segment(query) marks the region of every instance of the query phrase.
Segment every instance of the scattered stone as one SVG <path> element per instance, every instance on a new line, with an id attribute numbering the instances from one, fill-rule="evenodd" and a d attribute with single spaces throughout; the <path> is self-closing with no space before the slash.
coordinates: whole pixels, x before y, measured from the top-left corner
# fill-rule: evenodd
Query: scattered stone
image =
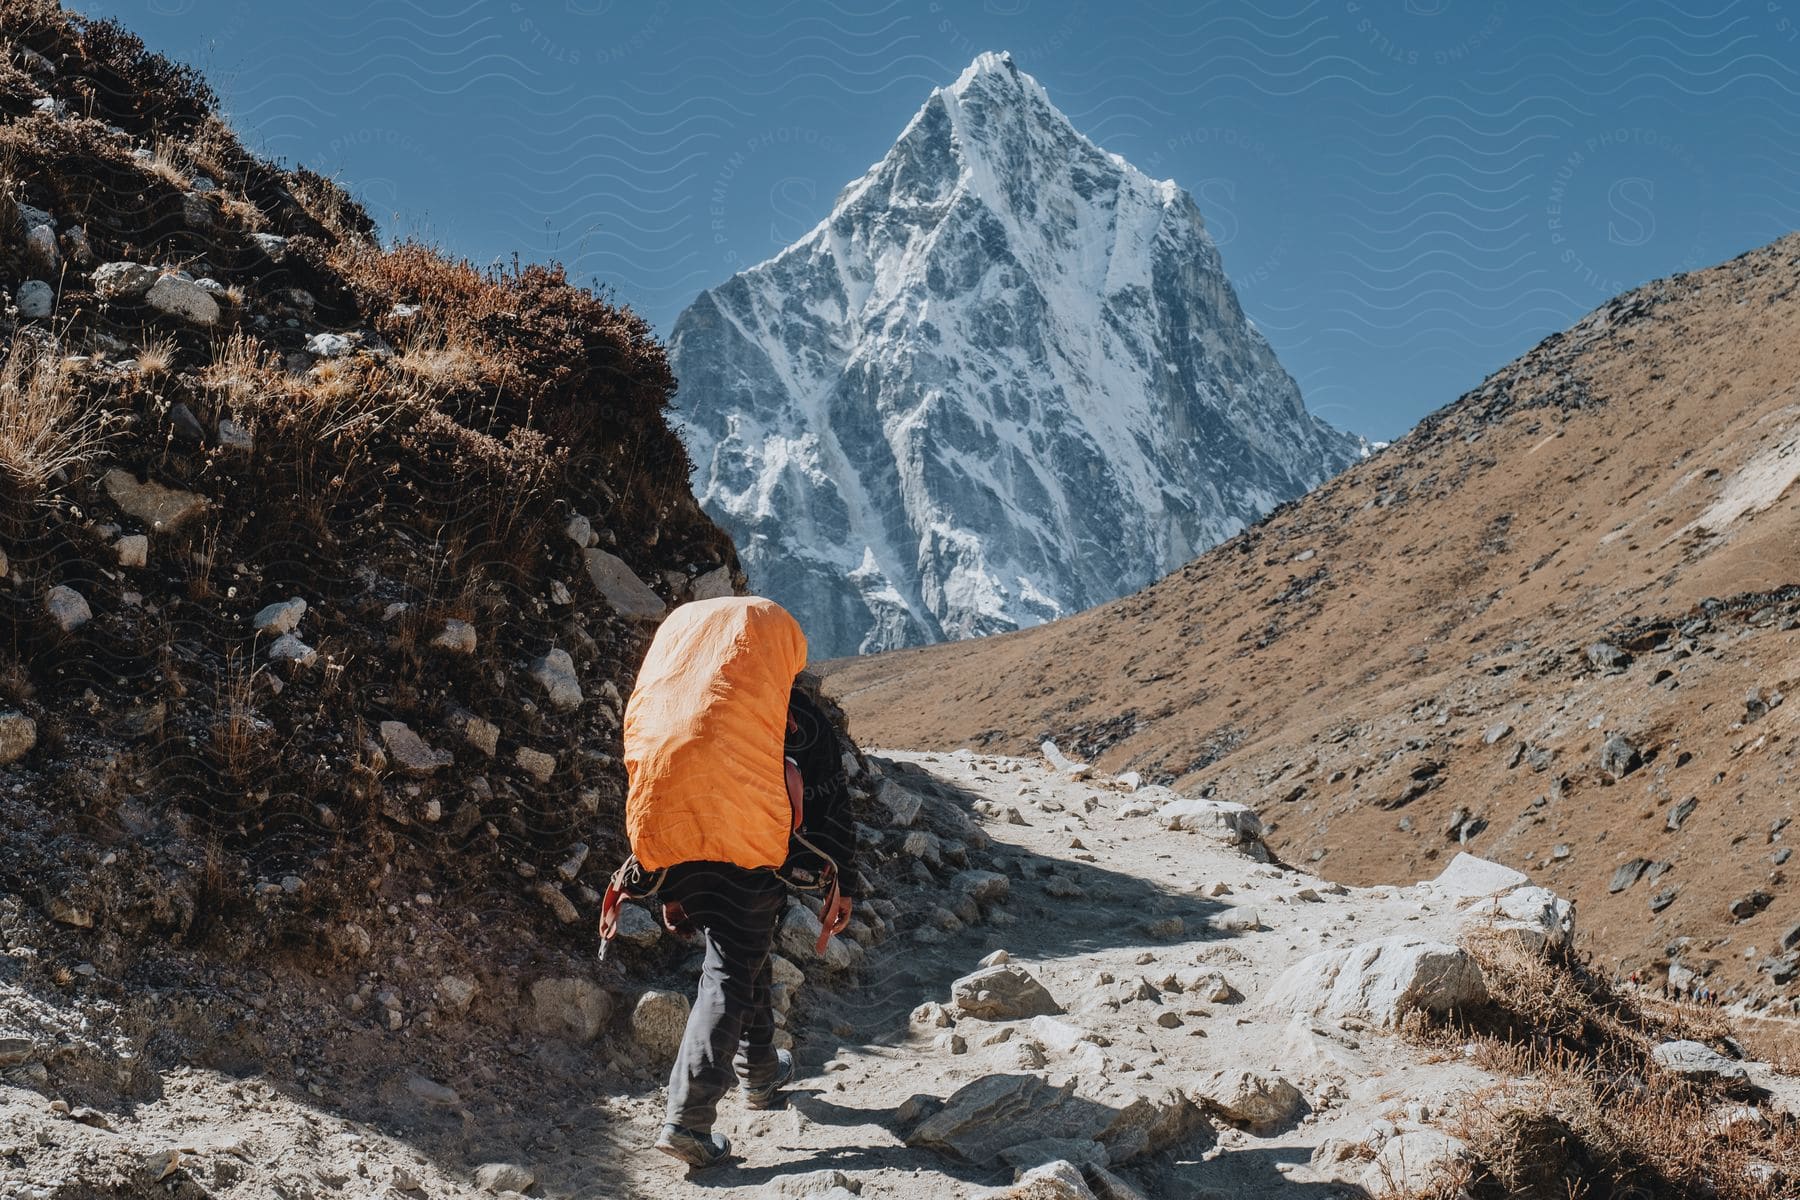
<path id="1" fill-rule="evenodd" d="M 58 247 L 54 228 L 47 224 L 36 224 L 29 227 L 25 240 L 25 248 L 28 259 L 55 274 L 61 265 L 61 255 Z"/>
<path id="2" fill-rule="evenodd" d="M 1063 1008 L 1031 974 L 1011 963 L 982 969 L 953 981 L 951 989 L 952 1005 L 966 1015 L 985 1020 L 1011 1020 L 1064 1012 Z"/>
<path id="3" fill-rule="evenodd" d="M 63 632 L 72 632 L 92 619 L 92 612 L 85 597 L 73 588 L 66 585 L 58 585 L 49 589 L 45 597 L 45 609 Z"/>
<path id="4" fill-rule="evenodd" d="M 144 523 L 154 532 L 173 532 L 194 516 L 205 510 L 208 501 L 195 493 L 168 488 L 154 482 L 140 482 L 127 471 L 116 468 L 108 471 L 101 482 L 109 497 L 122 511 Z"/>
<path id="5" fill-rule="evenodd" d="M 912 826 L 919 816 L 923 803 L 922 796 L 903 787 L 892 780 L 883 780 L 877 789 L 877 798 L 887 810 L 892 827 L 905 828 Z"/>
<path id="6" fill-rule="evenodd" d="M 147 565 L 148 537 L 142 534 L 132 534 L 120 537 L 113 546 L 119 565 L 128 569 L 141 568 Z"/>
<path id="7" fill-rule="evenodd" d="M 453 709 L 447 714 L 446 722 L 449 728 L 463 737 L 466 742 L 491 758 L 496 753 L 500 732 L 497 725 L 465 710 Z"/>
<path id="8" fill-rule="evenodd" d="M 149 288 L 145 296 L 146 303 L 157 312 L 203 326 L 212 326 L 219 320 L 220 310 L 217 301 L 203 288 L 193 281 L 174 275 L 160 275 Z"/>
<path id="9" fill-rule="evenodd" d="M 653 915 L 640 905 L 628 903 L 621 906 L 617 940 L 640 949 L 646 949 L 656 944 L 663 934 L 662 926 Z"/>
<path id="10" fill-rule="evenodd" d="M 445 975 L 437 982 L 436 993 L 440 1009 L 450 1014 L 459 1016 L 466 1013 L 479 989 L 478 985 L 474 980 L 452 975 Z"/>
<path id="11" fill-rule="evenodd" d="M 432 639 L 432 646 L 454 653 L 465 655 L 473 654 L 477 646 L 477 634 L 474 626 L 466 620 L 451 618 L 446 620 L 444 629 Z"/>
<path id="12" fill-rule="evenodd" d="M 700 601 L 728 597 L 736 595 L 729 567 L 720 566 L 698 576 L 692 581 L 692 596 L 695 601 Z"/>
<path id="13" fill-rule="evenodd" d="M 1660 890 L 1653 895 L 1650 901 L 1650 908 L 1653 913 L 1661 912 L 1672 905 L 1678 896 L 1680 890 L 1675 886 L 1671 885 Z"/>
<path id="14" fill-rule="evenodd" d="M 860 1193 L 861 1183 L 841 1171 L 833 1169 L 823 1169 L 809 1172 L 771 1177 L 757 1188 L 757 1200 L 840 1200 L 845 1196 L 853 1197 Z"/>
<path id="15" fill-rule="evenodd" d="M 451 752 L 431 748 L 406 723 L 390 720 L 379 723 L 379 732 L 382 741 L 392 759 L 410 774 L 427 775 L 454 762 Z"/>
<path id="16" fill-rule="evenodd" d="M 308 353 L 316 357 L 331 359 L 343 357 L 351 353 L 357 347 L 359 339 L 352 336 L 336 332 L 322 332 L 311 336 L 304 347 Z"/>
<path id="17" fill-rule="evenodd" d="M 286 633 L 277 638 L 269 647 L 268 656 L 271 662 L 290 662 L 307 669 L 316 663 L 318 655 L 316 649 L 307 644 L 294 633 Z"/>
<path id="18" fill-rule="evenodd" d="M 531 675 L 545 690 L 552 705 L 561 710 L 574 709 L 583 703 L 584 698 L 571 656 L 564 650 L 554 647 L 543 657 L 535 661 L 531 667 Z"/>
<path id="19" fill-rule="evenodd" d="M 1661 1043 L 1652 1049 L 1652 1059 L 1657 1065 L 1674 1074 L 1686 1077 L 1715 1081 L 1741 1082 L 1749 1078 L 1745 1066 L 1714 1051 L 1701 1042 L 1683 1039 Z"/>
<path id="20" fill-rule="evenodd" d="M 512 1163 L 497 1162 L 480 1165 L 474 1173 L 474 1181 L 479 1188 L 491 1193 L 514 1192 L 523 1193 L 533 1186 L 536 1180 L 535 1173 L 529 1168 Z"/>
<path id="21" fill-rule="evenodd" d="M 592 979 L 574 977 L 540 979 L 532 985 L 530 991 L 536 1028 L 542 1034 L 584 1043 L 594 1040 L 604 1028 L 613 1011 L 613 996 Z"/>
<path id="22" fill-rule="evenodd" d="M 454 1107 L 461 1104 L 460 1095 L 455 1089 L 424 1076 L 415 1074 L 408 1077 L 405 1082 L 406 1090 L 422 1102 L 442 1107 Z"/>
<path id="23" fill-rule="evenodd" d="M 1487 991 L 1480 968 L 1465 951 L 1448 943 L 1404 936 L 1394 936 L 1342 949 L 1318 952 L 1293 964 L 1273 983 L 1265 1003 L 1271 1009 L 1334 1019 L 1353 1018 L 1383 1027 L 1394 1026 L 1407 1011 L 1419 1008 L 1436 1014 L 1469 1007 L 1487 1000 Z"/>
<path id="24" fill-rule="evenodd" d="M 593 529 L 591 521 L 585 516 L 576 513 L 565 523 L 564 532 L 578 547 L 585 548 L 593 546 L 598 539 Z"/>
<path id="25" fill-rule="evenodd" d="M 1409 1196 L 1422 1193 L 1466 1170 L 1472 1156 L 1465 1142 L 1437 1130 L 1411 1130 L 1387 1140 L 1361 1176 L 1362 1187 L 1373 1197 Z"/>
<path id="26" fill-rule="evenodd" d="M 1493 745 L 1510 735 L 1513 731 L 1513 727 L 1509 723 L 1502 721 L 1489 726 L 1483 734 L 1483 741 L 1485 745 Z"/>
<path id="27" fill-rule="evenodd" d="M 1614 734 L 1606 739 L 1602 746 L 1599 761 L 1599 766 L 1616 780 L 1623 778 L 1642 765 L 1642 757 L 1637 747 L 1628 739 L 1621 734 Z"/>
<path id="28" fill-rule="evenodd" d="M 1174 940 L 1182 937 L 1186 929 L 1183 920 L 1178 914 L 1149 922 L 1144 927 L 1148 936 L 1162 940 Z"/>
<path id="29" fill-rule="evenodd" d="M 104 300 L 132 299 L 144 296 L 162 274 L 157 268 L 129 261 L 116 261 L 103 264 L 95 269 L 92 275 L 92 285 L 97 295 Z"/>
<path id="30" fill-rule="evenodd" d="M 252 239 L 271 262 L 279 263 L 285 259 L 288 247 L 288 239 L 281 235 L 263 232 L 251 234 Z"/>
<path id="31" fill-rule="evenodd" d="M 51 898 L 48 906 L 52 919 L 59 923 L 79 928 L 93 928 L 94 918 L 92 910 L 75 904 L 65 897 L 57 896 Z"/>
<path id="32" fill-rule="evenodd" d="M 1758 889 L 1734 899 L 1729 906 L 1729 914 L 1736 920 L 1743 920 L 1758 914 L 1768 907 L 1773 901 L 1773 896 L 1769 893 Z"/>
<path id="33" fill-rule="evenodd" d="M 229 418 L 222 418 L 218 421 L 217 430 L 219 442 L 224 447 L 238 452 L 249 453 L 254 450 L 254 439 L 247 427 Z"/>
<path id="34" fill-rule="evenodd" d="M 1283 1076 L 1239 1069 L 1216 1071 L 1186 1088 L 1186 1094 L 1193 1103 L 1230 1121 L 1250 1127 L 1254 1132 L 1271 1130 L 1297 1117 L 1305 1107 L 1305 1101 L 1298 1089 Z"/>
<path id="35" fill-rule="evenodd" d="M 560 922 L 566 925 L 580 921 L 580 912 L 559 886 L 548 881 L 539 881 L 532 890 L 549 907 Z"/>
<path id="36" fill-rule="evenodd" d="M 1097 1200 L 1094 1192 L 1088 1187 L 1080 1167 L 1071 1161 L 1055 1160 L 1025 1170 L 1013 1185 L 977 1192 L 978 1200 Z"/>
<path id="37" fill-rule="evenodd" d="M 17 761 L 35 747 L 37 740 L 37 725 L 33 719 L 17 710 L 0 712 L 0 767 Z"/>
<path id="38" fill-rule="evenodd" d="M 309 607 L 304 599 L 296 597 L 288 600 L 270 604 L 258 611 L 252 619 L 252 624 L 258 633 L 269 635 L 286 634 L 295 631 Z"/>
<path id="39" fill-rule="evenodd" d="M 823 930 L 818 917 L 809 908 L 795 900 L 790 903 L 783 917 L 778 933 L 781 946 L 795 959 L 817 959 L 816 942 Z M 861 962 L 862 950 L 857 944 L 842 937 L 834 937 L 827 944 L 824 962 L 830 970 L 851 970 Z"/>
<path id="40" fill-rule="evenodd" d="M 1586 657 L 1593 667 L 1604 674 L 1615 674 L 1624 671 L 1629 665 L 1631 660 L 1629 654 L 1609 642 L 1602 641 L 1590 645 L 1586 651 Z"/>
<path id="41" fill-rule="evenodd" d="M 15 292 L 15 302 L 21 319 L 41 319 L 50 317 L 54 311 L 55 299 L 54 289 L 46 281 L 33 279 L 21 283 Z"/>
<path id="42" fill-rule="evenodd" d="M 1688 797 L 1671 805 L 1666 816 L 1666 828 L 1671 831 L 1678 830 L 1697 808 L 1697 797 Z"/>
<path id="43" fill-rule="evenodd" d="M 659 1062 L 673 1059 L 681 1043 L 689 1015 L 690 1003 L 686 997 L 677 992 L 653 989 L 643 993 L 634 1007 L 631 1018 L 633 1032 L 637 1042 Z"/>
<path id="44" fill-rule="evenodd" d="M 555 773 L 557 762 L 556 756 L 536 749 L 521 746 L 515 752 L 515 764 L 540 783 L 547 783 Z"/>
<path id="45" fill-rule="evenodd" d="M 964 870 L 952 877 L 949 884 L 949 893 L 966 895 L 983 905 L 1004 902 L 1009 896 L 1010 882 L 1007 876 L 996 872 L 983 870 Z"/>
<path id="46" fill-rule="evenodd" d="M 1650 860 L 1639 857 L 1633 859 L 1617 867 L 1609 883 L 1609 892 L 1615 894 L 1627 889 L 1636 883 L 1650 865 Z"/>
<path id="47" fill-rule="evenodd" d="M 558 874 L 566 881 L 573 882 L 578 876 L 590 853 L 590 847 L 585 842 L 577 842 L 570 847 L 568 856 L 557 867 Z"/>
<path id="48" fill-rule="evenodd" d="M 661 620 L 667 606 L 659 595 L 639 578 L 623 560 L 607 551 L 596 548 L 588 548 L 583 551 L 587 572 L 605 600 L 619 615 L 628 619 L 652 621 Z"/>
<path id="49" fill-rule="evenodd" d="M 1240 994 L 1230 983 L 1221 971 L 1200 967 L 1184 969 L 1175 973 L 1174 978 L 1183 994 L 1194 996 L 1207 1003 L 1227 1003 L 1240 998 Z"/>

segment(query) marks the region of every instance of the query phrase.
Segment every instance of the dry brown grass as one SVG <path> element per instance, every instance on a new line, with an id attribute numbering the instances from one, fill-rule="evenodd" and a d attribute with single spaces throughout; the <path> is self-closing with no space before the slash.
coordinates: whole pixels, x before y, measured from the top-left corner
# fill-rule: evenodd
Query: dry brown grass
<path id="1" fill-rule="evenodd" d="M 229 659 L 215 686 L 214 720 L 211 728 L 209 746 L 215 765 L 224 778 L 241 785 L 250 779 L 255 769 L 258 752 L 268 728 L 257 712 L 255 701 L 256 684 L 261 668 L 252 668 L 234 653 Z"/>
<path id="2" fill-rule="evenodd" d="M 173 367 L 178 346 L 172 337 L 165 337 L 147 342 L 139 347 L 135 355 L 138 375 L 146 379 L 153 379 L 167 375 Z"/>
<path id="3" fill-rule="evenodd" d="M 55 346 L 43 346 L 16 336 L 0 364 L 0 468 L 20 490 L 39 492 L 60 474 L 71 471 L 94 457 L 103 447 L 109 435 L 104 411 L 86 404 L 61 370 Z"/>
<path id="4" fill-rule="evenodd" d="M 1409 1037 L 1473 1062 L 1506 1082 L 1468 1096 L 1440 1125 L 1469 1144 L 1479 1164 L 1467 1180 L 1445 1181 L 1416 1200 L 1448 1200 L 1461 1194 L 1489 1200 L 1709 1197 L 1715 1200 L 1768 1200 L 1793 1196 L 1800 1181 L 1800 1125 L 1781 1116 L 1727 1127 L 1720 1117 L 1752 1098 L 1721 1085 L 1696 1083 L 1662 1071 L 1650 1057 L 1657 1043 L 1678 1038 L 1716 1042 L 1730 1031 L 1718 1011 L 1682 1004 L 1639 1005 L 1569 960 L 1531 953 L 1510 938 L 1475 937 L 1464 944 L 1481 964 L 1492 997 L 1488 1009 L 1443 1022 L 1413 1017 L 1404 1027 Z"/>

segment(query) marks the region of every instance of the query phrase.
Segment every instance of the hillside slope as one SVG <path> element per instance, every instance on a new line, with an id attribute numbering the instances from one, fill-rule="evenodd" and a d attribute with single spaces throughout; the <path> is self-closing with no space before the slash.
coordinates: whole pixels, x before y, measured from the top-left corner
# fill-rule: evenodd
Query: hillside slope
<path id="1" fill-rule="evenodd" d="M 1351 883 L 1416 879 L 1458 846 L 1525 869 L 1581 904 L 1588 946 L 1607 962 L 1660 977 L 1673 953 L 1685 985 L 1790 1002 L 1800 905 L 1785 865 L 1800 784 L 1794 729 L 1800 706 L 1779 701 L 1800 683 L 1800 333 L 1800 238 L 1789 237 L 1713 269 L 1653 283 L 1615 300 L 1508 366 L 1389 448 L 1139 594 L 1025 633 L 832 664 L 828 681 L 871 745 L 1020 749 L 1045 736 L 1106 768 L 1254 804 L 1273 828 L 1272 846 Z"/>
<path id="2" fill-rule="evenodd" d="M 935 89 L 884 158 L 844 188 L 827 219 L 778 255 L 705 292 L 678 318 L 670 340 L 682 434 L 696 461 L 695 494 L 736 539 L 753 586 L 791 607 L 823 653 L 846 654 L 994 633 L 1064 616 L 1147 583 L 1355 461 L 1362 443 L 1314 418 L 1263 335 L 1244 314 L 1194 198 L 1171 181 L 1157 181 L 1085 138 L 1009 55 L 983 53 L 951 86 Z"/>

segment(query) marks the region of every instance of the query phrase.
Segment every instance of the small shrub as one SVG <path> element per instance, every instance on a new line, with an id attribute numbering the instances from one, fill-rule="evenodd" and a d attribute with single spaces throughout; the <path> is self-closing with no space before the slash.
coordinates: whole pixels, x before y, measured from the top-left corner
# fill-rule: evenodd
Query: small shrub
<path id="1" fill-rule="evenodd" d="M 16 336 L 0 362 L 0 468 L 15 488 L 24 493 L 41 492 L 58 474 L 76 469 L 96 455 L 108 439 L 104 412 L 85 405 L 61 370 L 56 348 Z"/>

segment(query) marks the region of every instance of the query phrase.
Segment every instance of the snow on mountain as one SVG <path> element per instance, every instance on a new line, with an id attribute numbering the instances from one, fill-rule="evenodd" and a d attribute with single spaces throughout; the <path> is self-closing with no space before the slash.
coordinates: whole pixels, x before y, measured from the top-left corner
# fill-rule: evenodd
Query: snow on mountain
<path id="1" fill-rule="evenodd" d="M 1171 182 L 1154 180 L 1082 136 L 1008 55 L 985 53 L 952 86 L 935 90 L 886 156 L 840 194 L 829 216 L 791 248 L 705 292 L 677 319 L 670 346 L 683 434 L 695 462 L 694 490 L 709 513 L 733 534 L 752 585 L 799 616 L 819 657 L 996 633 L 1063 616 L 1141 587 L 1330 476 L 1359 456 L 1360 441 L 1307 414 L 1296 386 L 1241 309 L 1191 196 Z"/>

